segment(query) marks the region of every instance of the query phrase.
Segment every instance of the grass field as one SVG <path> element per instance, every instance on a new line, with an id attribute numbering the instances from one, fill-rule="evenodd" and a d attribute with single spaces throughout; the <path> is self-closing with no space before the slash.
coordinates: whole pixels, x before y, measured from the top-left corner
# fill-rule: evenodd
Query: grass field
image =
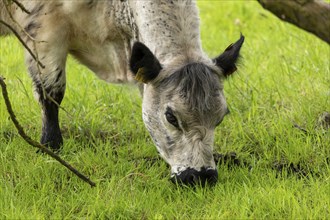
<path id="1" fill-rule="evenodd" d="M 0 100 L 0 219 L 47 219 L 51 218 L 72 219 L 278 219 L 330 219 L 330 132 L 319 124 L 319 117 L 325 112 L 330 112 L 330 47 L 319 39 L 291 25 L 282 22 L 266 11 L 254 1 L 198 1 L 201 17 L 201 33 L 204 50 L 212 57 L 217 55 L 238 38 L 241 31 L 247 38 L 242 50 L 243 59 L 237 74 L 225 82 L 225 92 L 231 113 L 216 130 L 215 151 L 227 156 L 227 160 L 221 159 L 218 164 L 219 174 L 218 184 L 212 188 L 178 188 L 169 181 L 169 169 L 163 160 L 159 159 L 155 148 L 141 120 L 141 99 L 137 88 L 127 85 L 110 85 L 96 78 L 92 73 L 71 58 L 67 64 L 67 91 L 62 105 L 70 114 L 60 111 L 60 119 L 65 143 L 61 156 L 87 175 L 98 184 L 95 188 L 91 188 L 50 157 L 39 154 L 19 137 L 7 113 L 2 96 Z M 23 51 L 14 37 L 0 38 L 0 74 L 5 77 L 14 110 L 27 133 L 39 141 L 41 128 L 40 109 L 31 91 L 31 81 L 26 72 L 23 59 Z"/>

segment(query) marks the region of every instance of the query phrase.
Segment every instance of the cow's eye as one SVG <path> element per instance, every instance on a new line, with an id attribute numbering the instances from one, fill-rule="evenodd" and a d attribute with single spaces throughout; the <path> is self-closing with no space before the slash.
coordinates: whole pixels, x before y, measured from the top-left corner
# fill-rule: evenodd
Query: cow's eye
<path id="1" fill-rule="evenodd" d="M 221 123 L 223 120 L 223 118 L 217 122 L 216 127 L 218 127 Z M 224 116 L 228 115 L 229 113 L 230 115 L 230 112 L 228 108 L 227 108 Z"/>
<path id="2" fill-rule="evenodd" d="M 223 120 L 222 118 L 221 120 L 217 122 L 216 127 L 218 127 L 221 123 Z"/>
<path id="3" fill-rule="evenodd" d="M 168 122 L 174 126 L 178 128 L 179 126 L 177 118 L 173 115 L 172 111 L 168 109 L 165 113 L 165 116 Z"/>

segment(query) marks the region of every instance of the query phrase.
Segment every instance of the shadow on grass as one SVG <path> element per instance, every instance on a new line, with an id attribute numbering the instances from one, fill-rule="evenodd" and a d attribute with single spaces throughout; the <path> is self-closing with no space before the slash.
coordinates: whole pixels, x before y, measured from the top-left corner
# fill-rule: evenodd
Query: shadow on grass
<path id="1" fill-rule="evenodd" d="M 113 147 L 111 153 L 113 158 L 118 159 L 118 152 L 119 147 L 132 143 L 136 138 L 141 136 L 141 134 L 134 133 L 130 131 L 121 131 L 120 133 L 116 131 L 92 130 L 90 128 L 80 127 L 81 128 L 63 126 L 62 129 L 63 138 L 72 139 L 76 142 L 80 143 L 85 148 L 89 148 L 96 153 L 100 144 L 110 142 Z M 265 167 L 276 171 L 278 177 L 285 177 L 285 174 L 290 175 L 294 175 L 300 178 L 311 177 L 321 177 L 321 171 L 316 172 L 312 164 L 307 161 L 301 161 L 294 163 L 284 159 L 280 161 L 267 162 Z M 230 152 L 228 153 L 214 153 L 214 160 L 218 167 L 222 167 L 225 166 L 230 169 L 239 168 L 239 167 L 243 168 L 253 169 L 253 164 L 236 152 Z M 158 166 L 164 163 L 163 159 L 158 156 L 152 157 L 148 156 L 144 157 L 134 157 L 133 151 L 127 161 L 135 164 L 136 166 L 142 163 L 147 167 Z M 3 131 L 1 134 L 3 142 L 7 144 L 13 141 L 14 138 L 18 137 L 17 132 L 7 131 Z M 260 161 L 262 157 L 259 152 L 250 151 L 249 155 L 255 158 Z M 323 166 L 330 166 L 330 158 L 326 157 L 322 165 Z M 150 137 L 146 136 L 144 141 L 150 141 Z"/>
<path id="2" fill-rule="evenodd" d="M 3 138 L 3 143 L 7 144 L 13 141 L 14 137 L 18 136 L 14 133 L 16 132 L 8 131 L 3 131 L 2 133 L 1 131 L 1 135 Z"/>
<path id="3" fill-rule="evenodd" d="M 293 175 L 299 177 L 297 178 L 319 177 L 321 176 L 321 172 L 315 172 L 313 168 L 308 162 L 301 161 L 296 163 L 291 162 L 283 160 L 284 161 L 276 161 L 268 165 L 264 168 L 269 168 L 276 171 L 277 173 L 276 177 L 284 177 L 285 172 L 289 176 Z M 244 167 L 252 170 L 253 166 L 248 162 L 240 158 L 234 151 L 229 153 L 223 154 L 215 153 L 214 156 L 215 161 L 218 166 L 226 166 L 230 169 L 237 167 Z M 330 159 L 329 157 L 325 159 L 325 166 L 330 166 Z"/>

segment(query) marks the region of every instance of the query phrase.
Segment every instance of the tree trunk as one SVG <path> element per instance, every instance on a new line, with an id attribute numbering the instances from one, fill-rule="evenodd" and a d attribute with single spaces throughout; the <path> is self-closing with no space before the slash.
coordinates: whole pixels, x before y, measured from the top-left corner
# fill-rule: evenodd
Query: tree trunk
<path id="1" fill-rule="evenodd" d="M 259 3 L 266 9 L 270 11 L 278 17 L 283 20 L 291 23 L 305 30 L 314 34 L 324 41 L 330 44 L 330 4 L 325 2 L 321 0 L 258 0 Z"/>

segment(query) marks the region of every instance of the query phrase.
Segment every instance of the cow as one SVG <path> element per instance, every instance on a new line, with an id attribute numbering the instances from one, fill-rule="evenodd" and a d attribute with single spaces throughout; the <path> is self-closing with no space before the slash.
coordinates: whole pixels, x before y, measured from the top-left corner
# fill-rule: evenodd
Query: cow
<path id="1" fill-rule="evenodd" d="M 228 46 L 226 50 L 215 58 L 209 58 L 202 49 L 200 34 L 200 22 L 198 8 L 194 0 L 147 0 L 143 1 L 133 0 L 56 0 L 50 1 L 34 0 L 19 0 L 29 13 L 25 12 L 13 2 L 0 1 L 1 11 L 0 18 L 15 29 L 29 48 L 33 48 L 38 59 L 34 59 L 31 54 L 26 52 L 25 58 L 29 74 L 32 79 L 36 97 L 42 107 L 42 126 L 41 143 L 57 151 L 63 143 L 58 117 L 59 107 L 64 96 L 66 84 L 66 73 L 65 69 L 68 53 L 91 70 L 100 78 L 111 83 L 137 82 L 142 92 L 142 114 L 144 123 L 161 157 L 171 166 L 171 180 L 181 185 L 213 185 L 217 182 L 218 174 L 213 155 L 214 130 L 229 112 L 223 90 L 223 81 L 237 69 L 236 65 L 244 38 L 242 33 L 238 41 Z M 0 35 L 6 35 L 11 31 L 0 23 Z"/>

